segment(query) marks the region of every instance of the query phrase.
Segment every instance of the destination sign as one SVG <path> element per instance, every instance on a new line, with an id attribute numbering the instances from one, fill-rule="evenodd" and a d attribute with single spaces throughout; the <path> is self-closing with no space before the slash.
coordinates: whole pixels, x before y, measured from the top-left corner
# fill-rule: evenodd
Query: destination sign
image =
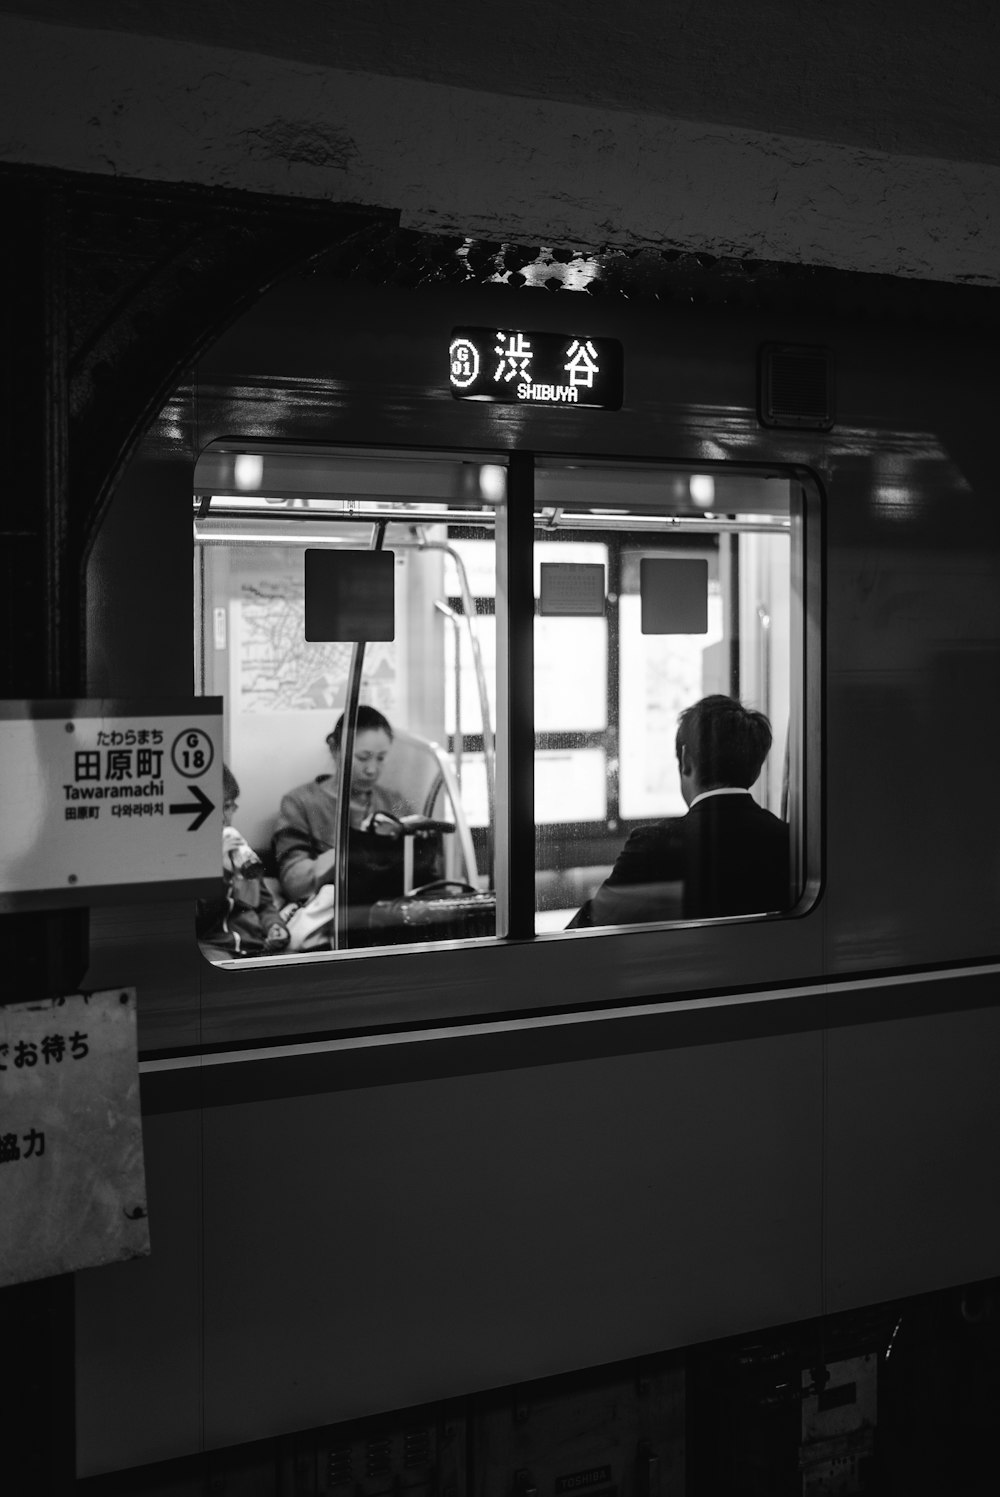
<path id="1" fill-rule="evenodd" d="M 476 327 L 460 327 L 453 329 L 449 351 L 449 378 L 452 395 L 457 399 L 516 404 L 559 405 L 620 410 L 623 398 L 623 350 L 620 341 L 599 337 Z"/>

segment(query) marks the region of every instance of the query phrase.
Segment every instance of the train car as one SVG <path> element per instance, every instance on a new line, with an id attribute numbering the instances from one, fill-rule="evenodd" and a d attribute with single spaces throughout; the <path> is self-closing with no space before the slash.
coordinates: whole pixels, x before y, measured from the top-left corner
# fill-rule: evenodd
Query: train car
<path id="1" fill-rule="evenodd" d="M 777 299 L 552 295 L 541 286 L 372 285 L 322 267 L 280 283 L 229 327 L 171 394 L 123 473 L 90 551 L 86 645 L 91 696 L 221 697 L 227 762 L 240 790 L 230 818 L 259 864 L 257 882 L 289 931 L 322 889 L 327 902 L 294 949 L 212 942 L 191 901 L 93 910 L 88 986 L 137 985 L 152 1257 L 78 1278 L 78 1470 L 86 1477 L 417 1407 L 821 1317 L 996 1275 L 1000 1217 L 981 1165 L 995 1146 L 1000 796 L 992 749 L 1000 710 L 1000 516 L 995 502 L 992 339 L 943 310 L 835 278 Z M 707 695 L 735 697 L 769 717 L 774 741 L 753 796 L 789 828 L 787 896 L 732 915 L 693 919 L 674 886 L 640 920 L 580 921 L 635 828 L 685 813 L 674 742 L 680 713 Z M 288 879 L 289 792 L 318 784 L 331 830 L 306 884 Z M 398 860 L 399 875 L 363 899 L 351 837 L 364 832 Z M 370 779 L 358 794 L 341 767 L 360 755 Z"/>

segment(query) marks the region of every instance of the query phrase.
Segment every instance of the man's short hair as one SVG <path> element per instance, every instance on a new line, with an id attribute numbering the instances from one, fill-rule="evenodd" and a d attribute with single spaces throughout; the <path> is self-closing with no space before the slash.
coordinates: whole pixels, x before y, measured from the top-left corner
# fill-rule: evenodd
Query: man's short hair
<path id="1" fill-rule="evenodd" d="M 705 697 L 680 714 L 676 738 L 676 749 L 679 760 L 682 748 L 687 749 L 700 780 L 707 787 L 733 786 L 749 789 L 758 777 L 772 743 L 772 733 L 768 719 L 763 713 L 746 707 L 737 700 L 720 694 Z"/>

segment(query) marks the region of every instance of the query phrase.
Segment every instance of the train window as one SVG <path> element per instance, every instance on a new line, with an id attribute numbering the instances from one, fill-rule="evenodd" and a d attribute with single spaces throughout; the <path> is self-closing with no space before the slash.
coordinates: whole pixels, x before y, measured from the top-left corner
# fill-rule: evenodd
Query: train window
<path id="1" fill-rule="evenodd" d="M 535 591 L 546 563 L 602 564 L 606 578 L 603 615 L 535 618 L 536 703 L 536 931 L 785 910 L 795 904 L 801 884 L 802 649 L 803 611 L 792 542 L 799 523 L 798 484 L 786 478 L 729 473 L 681 474 L 644 467 L 545 461 L 535 470 Z M 785 825 L 764 821 L 762 836 L 775 838 L 774 855 L 765 850 L 750 876 L 754 889 L 696 889 L 676 825 L 692 798 L 690 775 L 683 785 L 675 747 L 681 711 L 709 696 L 733 698 L 768 717 L 774 741 L 749 798 Z M 723 814 L 746 803 L 733 798 Z"/>
<path id="2" fill-rule="evenodd" d="M 495 461 L 276 449 L 249 453 L 218 444 L 202 455 L 195 473 L 196 653 L 200 690 L 224 697 L 227 811 L 219 898 L 199 907 L 198 932 L 204 954 L 218 963 L 495 934 L 493 860 L 496 554 L 494 516 L 505 492 L 505 469 Z"/>
<path id="3" fill-rule="evenodd" d="M 199 940 L 207 957 L 220 964 L 503 935 L 496 909 L 509 909 L 510 889 L 530 887 L 530 837 L 513 868 L 495 787 L 525 784 L 524 765 L 497 760 L 495 727 L 508 690 L 497 663 L 508 658 L 505 640 L 534 633 L 534 932 L 782 913 L 796 906 L 817 853 L 806 840 L 806 728 L 816 717 L 819 684 L 805 675 L 808 486 L 797 477 L 723 469 L 701 474 L 648 464 L 537 458 L 518 470 L 517 509 L 535 528 L 507 524 L 507 465 L 495 456 L 362 452 L 216 443 L 200 457 L 195 473 L 196 655 L 200 690 L 224 698 L 228 806 L 219 897 L 198 911 Z M 732 712 L 733 698 L 770 722 L 771 747 L 748 780 L 700 777 L 676 749 L 682 713 L 706 697 Z M 772 839 L 744 877 L 742 852 L 720 859 L 741 887 L 707 895 L 704 872 L 684 877 L 675 854 L 681 820 L 706 794 L 721 824 L 721 800 Z M 508 619 L 504 578 L 519 566 L 524 598 L 533 561 L 535 619 Z M 518 905 L 519 934 L 530 928 L 530 901 Z M 653 842 L 658 850 L 648 870 L 632 878 Z M 808 791 L 815 825 L 815 773 Z"/>

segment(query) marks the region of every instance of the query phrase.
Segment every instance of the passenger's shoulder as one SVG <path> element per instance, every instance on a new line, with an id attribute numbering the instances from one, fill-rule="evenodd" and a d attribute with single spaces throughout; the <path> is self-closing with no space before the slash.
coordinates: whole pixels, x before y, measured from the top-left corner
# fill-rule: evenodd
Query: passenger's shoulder
<path id="1" fill-rule="evenodd" d="M 685 818 L 681 817 L 643 825 L 634 829 L 627 838 L 622 850 L 622 856 L 639 856 L 657 853 L 664 849 L 681 843 L 683 839 L 683 825 Z"/>
<path id="2" fill-rule="evenodd" d="M 281 803 L 283 807 L 287 804 L 293 806 L 309 802 L 315 799 L 322 783 L 329 776 L 320 776 L 313 780 L 308 781 L 293 787 L 284 793 Z"/>
<path id="3" fill-rule="evenodd" d="M 753 818 L 748 827 L 752 827 L 756 836 L 771 844 L 787 847 L 789 834 L 789 828 L 787 822 L 768 810 L 753 802 Z"/>
<path id="4" fill-rule="evenodd" d="M 645 824 L 636 828 L 630 833 L 626 845 L 634 842 L 637 846 L 654 845 L 664 840 L 676 836 L 679 828 L 685 817 L 678 818 L 667 818 L 657 822 Z"/>
<path id="5" fill-rule="evenodd" d="M 751 801 L 755 814 L 761 821 L 770 825 L 775 828 L 787 829 L 787 823 L 781 818 L 769 810 L 762 807 L 754 801 Z"/>
<path id="6" fill-rule="evenodd" d="M 672 867 L 682 856 L 683 840 L 680 821 L 667 820 L 641 826 L 631 832 L 617 858 L 608 883 L 614 885 L 649 882 L 651 878 L 670 876 L 663 871 Z"/>

